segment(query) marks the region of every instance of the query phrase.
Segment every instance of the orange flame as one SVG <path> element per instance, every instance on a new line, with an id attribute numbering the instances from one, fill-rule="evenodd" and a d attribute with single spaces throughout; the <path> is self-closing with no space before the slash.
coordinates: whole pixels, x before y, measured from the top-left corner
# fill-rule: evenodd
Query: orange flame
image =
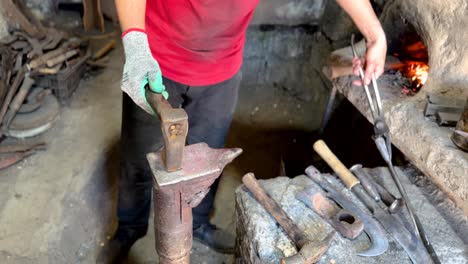
<path id="1" fill-rule="evenodd" d="M 420 62 L 413 62 L 409 64 L 405 75 L 407 76 L 416 87 L 417 88 L 419 88 L 425 84 L 427 80 L 428 76 L 429 67 L 427 64 Z"/>

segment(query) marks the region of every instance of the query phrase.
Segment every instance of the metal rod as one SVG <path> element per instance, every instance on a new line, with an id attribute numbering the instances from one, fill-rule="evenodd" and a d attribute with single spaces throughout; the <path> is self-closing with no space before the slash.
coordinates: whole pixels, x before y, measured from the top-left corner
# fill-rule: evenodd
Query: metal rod
<path id="1" fill-rule="evenodd" d="M 377 84 L 376 78 L 374 73 L 372 73 L 372 84 L 374 91 L 377 104 L 378 111 L 378 115 L 383 115 L 382 101 L 381 98 L 379 90 Z"/>
<path id="2" fill-rule="evenodd" d="M 399 176 L 393 166 L 391 161 L 387 163 L 389 168 L 393 179 L 396 184 L 399 191 L 405 202 L 411 220 L 414 227 L 414 231 L 417 236 L 420 237 L 425 247 L 430 255 L 432 259 L 435 264 L 439 264 L 441 263 L 432 245 L 427 237 L 421 222 L 417 216 L 414 212 L 413 208 L 408 198 L 406 191 L 404 187 L 400 181 Z"/>
<path id="3" fill-rule="evenodd" d="M 364 81 L 364 72 L 362 68 L 363 67 L 359 67 L 359 73 L 362 83 L 363 89 L 364 87 L 365 92 L 373 118 L 375 119 L 376 118 L 378 113 L 376 111 L 370 91 L 368 86 Z M 353 57 L 359 58 L 355 49 L 354 44 L 354 33 L 351 37 L 351 45 L 352 49 Z"/>
<path id="4" fill-rule="evenodd" d="M 330 118 L 332 108 L 333 108 L 334 103 L 336 95 L 337 89 L 334 85 L 331 89 L 330 96 L 327 105 L 322 121 L 321 127 L 319 131 L 320 134 L 323 134 L 324 130 L 327 125 Z"/>
<path id="5" fill-rule="evenodd" d="M 390 173 L 399 191 L 401 196 L 404 200 L 411 222 L 414 227 L 415 235 L 420 238 L 435 264 L 439 264 L 440 262 L 434 250 L 425 233 L 422 225 L 419 219 L 416 215 L 410 202 L 408 196 L 392 163 L 392 158 L 390 134 L 391 133 L 387 132 L 382 135 L 376 135 L 375 141 L 379 151 L 389 167 Z M 375 106 L 371 96 L 370 95 L 368 87 L 364 83 L 364 72 L 362 67 L 359 67 L 359 71 L 362 83 L 366 91 L 366 95 L 368 99 L 370 108 L 374 115 L 374 124 L 375 126 L 376 117 L 380 117 L 385 124 L 383 112 L 382 102 L 375 75 L 372 72 L 372 84 L 377 105 Z M 358 57 L 354 46 L 354 34 L 351 37 L 351 45 L 354 57 Z M 374 107 L 377 107 L 378 111 L 377 115 L 375 115 Z"/>

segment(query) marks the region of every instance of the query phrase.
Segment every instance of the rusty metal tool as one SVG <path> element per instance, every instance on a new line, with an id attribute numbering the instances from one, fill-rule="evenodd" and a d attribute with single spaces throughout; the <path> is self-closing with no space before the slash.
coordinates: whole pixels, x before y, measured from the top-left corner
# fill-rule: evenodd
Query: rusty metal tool
<path id="1" fill-rule="evenodd" d="M 196 207 L 208 193 L 210 187 L 221 174 L 224 167 L 240 154 L 242 150 L 237 148 L 233 149 L 211 149 L 206 143 L 202 143 L 185 146 L 185 141 L 188 129 L 188 118 L 186 112 L 182 109 L 175 109 L 159 94 L 154 93 L 147 88 L 145 97 L 161 121 L 161 128 L 165 146 L 157 152 L 149 153 L 147 157 L 153 176 L 154 223 L 156 239 L 155 247 L 159 257 L 159 264 L 189 264 L 192 245 L 192 208 Z"/>
<path id="2" fill-rule="evenodd" d="M 364 224 L 364 231 L 367 235 L 370 241 L 370 246 L 366 249 L 356 254 L 367 257 L 377 256 L 385 253 L 388 248 L 389 244 L 386 234 L 383 228 L 370 214 L 359 207 L 352 201 L 340 192 L 331 184 L 323 176 L 314 166 L 310 166 L 305 170 L 306 175 L 321 187 L 326 192 L 326 196 L 334 201 L 344 208 L 356 215 Z"/>
<path id="3" fill-rule="evenodd" d="M 0 153 L 22 152 L 24 152 L 32 150 L 41 150 L 45 149 L 46 142 L 38 142 L 36 143 L 22 143 L 7 145 L 0 145 Z"/>
<path id="4" fill-rule="evenodd" d="M 8 155 L 9 156 L 0 160 L 0 169 L 4 169 L 13 165 L 19 162 L 25 158 L 35 153 L 37 151 L 35 150 L 31 150 L 23 152 L 18 152 Z"/>
<path id="5" fill-rule="evenodd" d="M 3 123 L 4 118 L 12 99 L 16 93 L 18 88 L 20 87 L 21 83 L 24 79 L 25 73 L 24 68 L 20 68 L 15 77 L 12 84 L 9 89 L 6 97 L 0 110 L 0 124 Z"/>
<path id="6" fill-rule="evenodd" d="M 303 190 L 297 193 L 295 197 L 316 213 L 344 237 L 353 240 L 357 238 L 362 233 L 364 226 L 363 222 L 355 215 L 351 212 L 343 208 L 341 208 L 327 198 L 319 188 L 313 184 L 309 185 Z"/>
<path id="7" fill-rule="evenodd" d="M 318 153 L 335 172 L 349 189 L 354 193 L 382 225 L 405 250 L 413 262 L 419 264 L 434 263 L 432 260 L 430 255 L 421 240 L 412 232 L 405 228 L 404 224 L 401 220 L 382 208 L 366 194 L 359 181 L 341 162 L 331 151 L 323 140 L 319 140 L 313 144 L 314 150 Z"/>
<path id="8" fill-rule="evenodd" d="M 146 92 L 146 99 L 161 121 L 161 128 L 164 140 L 165 149 L 163 153 L 164 157 L 163 157 L 166 169 L 169 172 L 173 172 L 182 169 L 182 163 L 184 148 L 188 131 L 188 117 L 186 113 L 183 109 L 179 108 L 174 109 L 164 97 L 160 94 L 155 93 L 147 89 Z"/>
<path id="9" fill-rule="evenodd" d="M 280 263 L 285 264 L 314 263 L 318 261 L 323 254 L 328 250 L 330 244 L 334 237 L 334 233 L 330 234 L 322 241 L 313 241 L 307 238 L 305 235 L 280 206 L 271 197 L 256 179 L 253 173 L 248 173 L 242 178 L 243 183 L 254 197 L 279 224 L 298 249 L 298 253 L 292 256 L 282 259 Z"/>
<path id="10" fill-rule="evenodd" d="M 369 195 L 374 201 L 378 203 L 382 202 L 387 206 L 390 213 L 395 213 L 400 212 L 404 205 L 404 201 L 400 198 L 396 198 L 384 188 L 376 183 L 371 177 L 363 168 L 361 164 L 355 164 L 349 169 L 358 179 L 363 187 Z M 383 200 L 382 197 L 386 197 Z"/>
<path id="11" fill-rule="evenodd" d="M 7 131 L 9 126 L 22 104 L 30 90 L 35 81 L 26 74 L 26 75 L 20 88 L 19 89 L 18 93 L 16 95 L 13 99 L 9 106 L 9 109 L 5 116 L 5 118 L 2 125 L 2 129 L 3 131 Z"/>
<path id="12" fill-rule="evenodd" d="M 372 85 L 374 93 L 375 103 L 370 93 L 369 88 L 364 82 L 364 72 L 361 66 L 359 72 L 372 114 L 374 122 L 374 139 L 376 146 L 384 160 L 387 164 L 391 175 L 406 206 L 415 234 L 423 243 L 426 249 L 429 253 L 434 263 L 440 263 L 436 253 L 425 232 L 422 224 L 415 213 L 405 189 L 400 180 L 400 178 L 392 163 L 392 155 L 390 133 L 389 128 L 385 121 L 380 93 L 375 75 L 372 73 Z M 351 45 L 354 57 L 358 57 L 358 56 L 354 47 L 354 35 L 351 36 Z"/>
<path id="13" fill-rule="evenodd" d="M 34 37 L 41 38 L 45 35 L 45 33 L 41 25 L 36 25 L 30 22 L 29 20 L 12 0 L 0 0 L 0 5 L 2 8 L 2 13 L 7 19 L 8 24 L 13 27 L 17 27 L 17 25 L 26 32 L 30 35 Z"/>

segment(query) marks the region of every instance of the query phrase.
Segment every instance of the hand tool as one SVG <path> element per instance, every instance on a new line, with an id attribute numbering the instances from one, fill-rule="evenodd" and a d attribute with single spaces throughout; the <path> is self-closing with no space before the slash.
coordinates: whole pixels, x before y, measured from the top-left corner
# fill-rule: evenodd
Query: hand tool
<path id="1" fill-rule="evenodd" d="M 323 134 L 324 130 L 327 125 L 330 118 L 332 109 L 335 101 L 337 90 L 336 86 L 334 85 L 330 85 L 329 80 L 326 79 L 324 75 L 325 75 L 323 71 L 316 70 L 321 79 L 323 84 L 330 89 L 330 93 L 328 102 L 323 116 L 321 126 L 319 132 L 319 134 Z"/>
<path id="2" fill-rule="evenodd" d="M 382 192 L 386 199 L 387 203 L 390 202 L 389 204 L 384 205 L 387 206 L 390 213 L 394 213 L 398 212 L 402 209 L 404 202 L 401 198 L 396 198 L 385 189 L 378 185 L 375 182 L 367 172 L 363 170 L 362 164 L 355 164 L 349 169 L 358 179 L 363 187 L 374 201 L 378 203 L 382 202 L 385 203 L 384 199 L 381 198 Z M 379 186 L 382 188 L 377 187 Z"/>
<path id="3" fill-rule="evenodd" d="M 11 102 L 9 106 L 9 109 L 5 116 L 5 118 L 2 125 L 2 129 L 3 131 L 7 131 L 9 126 L 22 104 L 30 90 L 35 81 L 26 74 L 26 75 L 20 88 L 18 92 Z"/>
<path id="4" fill-rule="evenodd" d="M 3 169 L 11 166 L 19 162 L 25 158 L 35 153 L 37 151 L 35 150 L 28 150 L 30 151 L 18 152 L 14 153 L 7 156 L 7 157 L 0 160 L 0 169 Z"/>
<path id="5" fill-rule="evenodd" d="M 12 99 L 16 93 L 18 88 L 19 88 L 22 81 L 24 80 L 25 72 L 23 67 L 21 67 L 17 73 L 13 82 L 9 89 L 6 97 L 0 110 L 0 124 L 3 123 L 4 118 Z"/>
<path id="6" fill-rule="evenodd" d="M 304 234 L 278 204 L 270 196 L 259 183 L 256 179 L 253 173 L 248 173 L 242 178 L 243 183 L 254 197 L 279 224 L 298 249 L 298 253 L 292 256 L 282 259 L 280 263 L 285 264 L 314 263 L 318 261 L 322 255 L 326 252 L 334 236 L 334 232 L 329 235 L 322 241 L 313 241 L 308 239 Z"/>
<path id="7" fill-rule="evenodd" d="M 396 198 L 384 187 L 378 183 L 364 170 L 360 164 L 357 164 L 352 166 L 350 170 L 359 180 L 366 191 L 381 208 L 385 210 L 392 214 L 400 219 L 408 230 L 413 230 L 413 226 L 407 219 L 403 213 L 404 201 L 400 198 Z"/>
<path id="8" fill-rule="evenodd" d="M 192 208 L 196 207 L 208 193 L 210 187 L 221 174 L 224 167 L 241 153 L 242 149 L 212 149 L 205 143 L 201 143 L 185 146 L 185 142 L 188 126 L 187 113 L 182 109 L 175 109 L 159 94 L 154 93 L 146 88 L 146 98 L 155 113 L 157 113 L 161 121 L 162 134 L 164 141 L 164 147 L 157 152 L 147 154 L 147 159 L 153 174 L 153 203 L 155 215 L 154 224 L 156 240 L 155 247 L 161 264 L 189 264 L 192 245 Z"/>
<path id="9" fill-rule="evenodd" d="M 381 226 L 370 214 L 359 207 L 356 204 L 341 193 L 325 179 L 319 171 L 314 166 L 310 166 L 305 170 L 306 175 L 319 185 L 322 189 L 326 191 L 326 196 L 334 201 L 342 207 L 356 215 L 364 224 L 364 231 L 370 239 L 370 247 L 361 252 L 357 253 L 358 255 L 368 257 L 381 255 L 388 249 L 389 243 L 384 230 Z"/>
<path id="10" fill-rule="evenodd" d="M 22 143 L 7 145 L 0 145 L 0 153 L 23 152 L 25 152 L 31 150 L 41 150 L 45 149 L 46 142 L 38 142 L 36 143 L 32 143 L 26 144 Z"/>
<path id="11" fill-rule="evenodd" d="M 372 84 L 375 100 L 375 104 L 373 97 L 370 93 L 369 88 L 364 82 L 364 72 L 362 67 L 359 67 L 359 73 L 368 101 L 374 122 L 374 140 L 378 150 L 388 166 L 391 175 L 399 191 L 401 196 L 404 200 L 410 219 L 414 228 L 414 231 L 417 237 L 421 239 L 428 252 L 430 253 L 432 260 L 436 263 L 440 262 L 429 240 L 424 231 L 424 229 L 419 219 L 415 214 L 405 189 L 392 163 L 392 159 L 391 142 L 389 128 L 384 119 L 382 104 L 380 94 L 375 75 L 372 72 Z M 351 45 L 354 57 L 358 58 L 354 45 L 354 33 L 351 38 Z"/>
<path id="12" fill-rule="evenodd" d="M 182 167 L 183 152 L 188 131 L 188 117 L 186 113 L 183 109 L 174 109 L 164 98 L 161 94 L 155 93 L 147 89 L 146 94 L 147 101 L 161 120 L 161 129 L 163 134 L 165 150 L 163 153 L 166 170 L 169 172 L 180 170 Z"/>
<path id="13" fill-rule="evenodd" d="M 61 63 L 78 54 L 79 54 L 80 50 L 78 49 L 72 49 L 56 57 L 50 59 L 46 61 L 47 68 L 48 67 L 53 67 L 56 65 Z"/>
<path id="14" fill-rule="evenodd" d="M 413 262 L 419 264 L 433 263 L 431 257 L 417 236 L 405 228 L 401 220 L 379 206 L 373 200 L 369 198 L 360 184 L 359 180 L 343 165 L 322 140 L 318 140 L 313 146 L 314 150 L 318 153 L 335 172 L 349 189 L 354 193 L 382 225 L 405 250 Z"/>
<path id="15" fill-rule="evenodd" d="M 364 226 L 363 222 L 351 212 L 345 209 L 340 208 L 333 202 L 328 199 L 316 185 L 310 184 L 303 190 L 297 193 L 295 197 L 311 209 L 329 224 L 344 237 L 353 240 L 359 236 L 363 230 Z"/>

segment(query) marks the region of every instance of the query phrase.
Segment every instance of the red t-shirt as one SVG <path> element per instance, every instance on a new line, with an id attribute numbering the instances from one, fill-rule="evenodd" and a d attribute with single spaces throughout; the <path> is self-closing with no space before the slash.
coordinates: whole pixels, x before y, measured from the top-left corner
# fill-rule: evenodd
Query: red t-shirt
<path id="1" fill-rule="evenodd" d="M 242 55 L 245 39 L 245 33 L 254 11 L 259 0 L 148 0 L 146 11 L 146 29 L 152 54 L 159 63 L 163 76 L 186 85 L 198 86 L 215 84 L 226 80 L 233 76 L 239 70 L 242 63 Z"/>

